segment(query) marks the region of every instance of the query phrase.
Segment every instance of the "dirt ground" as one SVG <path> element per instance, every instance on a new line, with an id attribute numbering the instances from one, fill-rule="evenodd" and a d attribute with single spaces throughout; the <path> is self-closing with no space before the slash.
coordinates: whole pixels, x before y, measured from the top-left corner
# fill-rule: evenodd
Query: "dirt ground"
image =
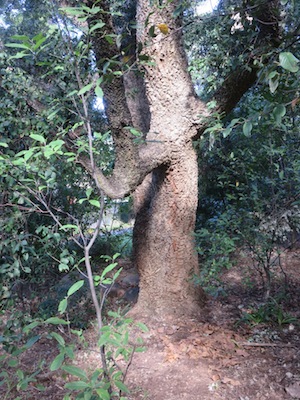
<path id="1" fill-rule="evenodd" d="M 245 275 L 248 271 L 246 258 L 241 257 L 233 268 L 223 276 L 223 286 L 211 297 L 205 309 L 199 316 L 192 319 L 173 320 L 167 318 L 163 321 L 147 321 L 140 319 L 149 327 L 149 332 L 142 334 L 147 351 L 142 353 L 136 353 L 128 371 L 126 382 L 131 391 L 128 400 L 219 400 L 277 400 L 300 399 L 300 250 L 284 252 L 281 265 L 274 268 L 274 282 L 273 295 L 278 297 L 283 291 L 283 268 L 289 277 L 288 292 L 282 296 L 280 312 L 275 310 L 276 315 L 264 315 L 266 321 L 259 321 L 259 315 L 253 314 L 262 304 L 259 282 L 255 273 L 245 281 Z M 65 378 L 58 372 L 50 372 L 45 367 L 43 373 L 37 376 L 37 381 L 45 386 L 45 392 L 38 392 L 35 384 L 30 386 L 28 392 L 19 394 L 21 400 L 62 400 L 64 395 Z M 57 353 L 57 346 L 45 339 L 41 339 L 22 358 L 22 367 L 31 370 L 42 359 L 51 362 Z M 89 344 L 89 350 L 83 346 L 77 350 L 75 364 L 88 371 L 100 366 L 100 357 L 95 345 L 96 339 L 94 328 L 90 327 L 85 333 Z M 128 287 L 132 290 L 136 283 L 134 272 L 129 266 L 122 275 L 118 294 L 114 301 L 128 293 Z M 0 397 L 9 400 L 15 399 L 16 393 L 10 397 L 4 397 L 4 386 L 0 390 Z M 256 316 L 250 323 L 245 320 L 245 315 Z M 127 287 L 121 285 L 125 283 Z"/>

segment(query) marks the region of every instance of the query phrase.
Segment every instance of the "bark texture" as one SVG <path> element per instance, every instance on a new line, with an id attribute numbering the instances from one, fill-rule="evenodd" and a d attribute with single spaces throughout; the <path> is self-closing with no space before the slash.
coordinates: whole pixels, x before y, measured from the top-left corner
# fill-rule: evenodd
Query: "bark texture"
<path id="1" fill-rule="evenodd" d="M 145 180 L 143 184 L 136 190 L 135 197 L 136 219 L 133 236 L 134 258 L 140 273 L 140 282 L 139 309 L 151 315 L 162 315 L 171 314 L 176 315 L 191 314 L 197 312 L 203 304 L 205 297 L 201 289 L 194 286 L 192 282 L 193 275 L 198 273 L 198 257 L 195 250 L 193 235 L 198 197 L 198 180 L 196 155 L 192 146 L 188 145 L 178 154 L 178 158 L 168 165 L 163 165 L 154 170 Z"/>

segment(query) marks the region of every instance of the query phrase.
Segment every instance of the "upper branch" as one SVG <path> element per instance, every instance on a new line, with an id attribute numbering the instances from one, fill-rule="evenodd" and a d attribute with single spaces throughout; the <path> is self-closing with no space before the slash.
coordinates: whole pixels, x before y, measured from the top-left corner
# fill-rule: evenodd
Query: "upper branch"
<path id="1" fill-rule="evenodd" d="M 262 56 L 266 54 L 271 50 L 277 47 L 280 42 L 280 29 L 279 25 L 280 19 L 280 4 L 279 0 L 263 1 L 259 0 L 257 7 L 249 7 L 249 13 L 253 19 L 258 33 L 254 45 L 254 50 L 249 52 L 248 59 L 245 60 L 245 64 L 238 67 L 228 75 L 221 87 L 214 93 L 214 99 L 217 103 L 216 110 L 227 115 L 236 105 L 241 98 L 256 81 L 257 77 L 258 68 L 255 64 L 255 60 L 259 60 Z M 264 62 L 268 62 L 267 57 Z"/>

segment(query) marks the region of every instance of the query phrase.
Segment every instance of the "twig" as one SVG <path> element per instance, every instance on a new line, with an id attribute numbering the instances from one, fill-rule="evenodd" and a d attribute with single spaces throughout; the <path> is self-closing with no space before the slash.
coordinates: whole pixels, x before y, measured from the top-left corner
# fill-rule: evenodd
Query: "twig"
<path id="1" fill-rule="evenodd" d="M 237 343 L 238 346 L 245 347 L 282 347 L 294 347 L 296 346 L 290 343 L 285 344 L 283 343 L 264 343 L 266 342 L 258 343 L 245 342 L 241 343 Z"/>
<path id="2" fill-rule="evenodd" d="M 122 382 L 124 383 L 130 366 L 131 366 L 135 352 L 136 348 L 136 344 L 133 344 L 133 348 L 132 352 L 130 356 L 130 358 L 126 366 L 125 372 L 123 373 L 123 377 Z"/>

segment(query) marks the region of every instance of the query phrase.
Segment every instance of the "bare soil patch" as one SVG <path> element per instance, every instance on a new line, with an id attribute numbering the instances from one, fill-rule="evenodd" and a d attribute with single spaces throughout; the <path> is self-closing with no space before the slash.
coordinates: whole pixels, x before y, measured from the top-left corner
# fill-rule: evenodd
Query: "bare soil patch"
<path id="1" fill-rule="evenodd" d="M 288 291 L 284 292 L 284 278 L 280 267 L 274 269 L 274 295 L 281 298 L 280 306 L 286 321 L 276 325 L 273 320 L 250 324 L 246 323 L 245 315 L 250 315 L 262 305 L 261 292 L 258 277 L 253 274 L 253 285 L 245 286 L 243 281 L 247 268 L 247 260 L 241 258 L 235 267 L 223 276 L 224 285 L 216 297 L 211 297 L 205 309 L 201 314 L 193 319 L 176 320 L 170 317 L 162 321 L 141 319 L 149 328 L 149 332 L 142 334 L 147 349 L 146 353 L 136 353 L 127 376 L 127 383 L 131 390 L 130 400 L 150 399 L 155 400 L 215 400 L 283 400 L 300 399 L 300 250 L 283 253 L 282 265 L 289 278 Z M 21 399 L 42 400 L 61 400 L 64 394 L 64 384 L 70 378 L 58 372 L 49 372 L 47 366 L 58 353 L 56 343 L 42 339 L 21 357 L 22 367 L 29 371 L 33 371 L 41 359 L 47 360 L 41 372 L 36 378 L 37 382 L 30 385 L 26 393 L 20 393 Z M 92 325 L 85 333 L 90 346 L 88 351 L 84 346 L 77 345 L 76 364 L 88 372 L 100 366 L 100 357 L 95 344 L 97 339 Z M 126 266 L 110 304 L 117 307 L 125 303 L 128 291 L 136 288 L 137 282 L 133 268 Z M 37 391 L 37 383 L 43 384 L 46 388 L 44 392 Z M 1 387 L 0 393 L 4 399 L 5 387 Z M 15 398 L 18 393 L 13 393 L 11 400 Z"/>

